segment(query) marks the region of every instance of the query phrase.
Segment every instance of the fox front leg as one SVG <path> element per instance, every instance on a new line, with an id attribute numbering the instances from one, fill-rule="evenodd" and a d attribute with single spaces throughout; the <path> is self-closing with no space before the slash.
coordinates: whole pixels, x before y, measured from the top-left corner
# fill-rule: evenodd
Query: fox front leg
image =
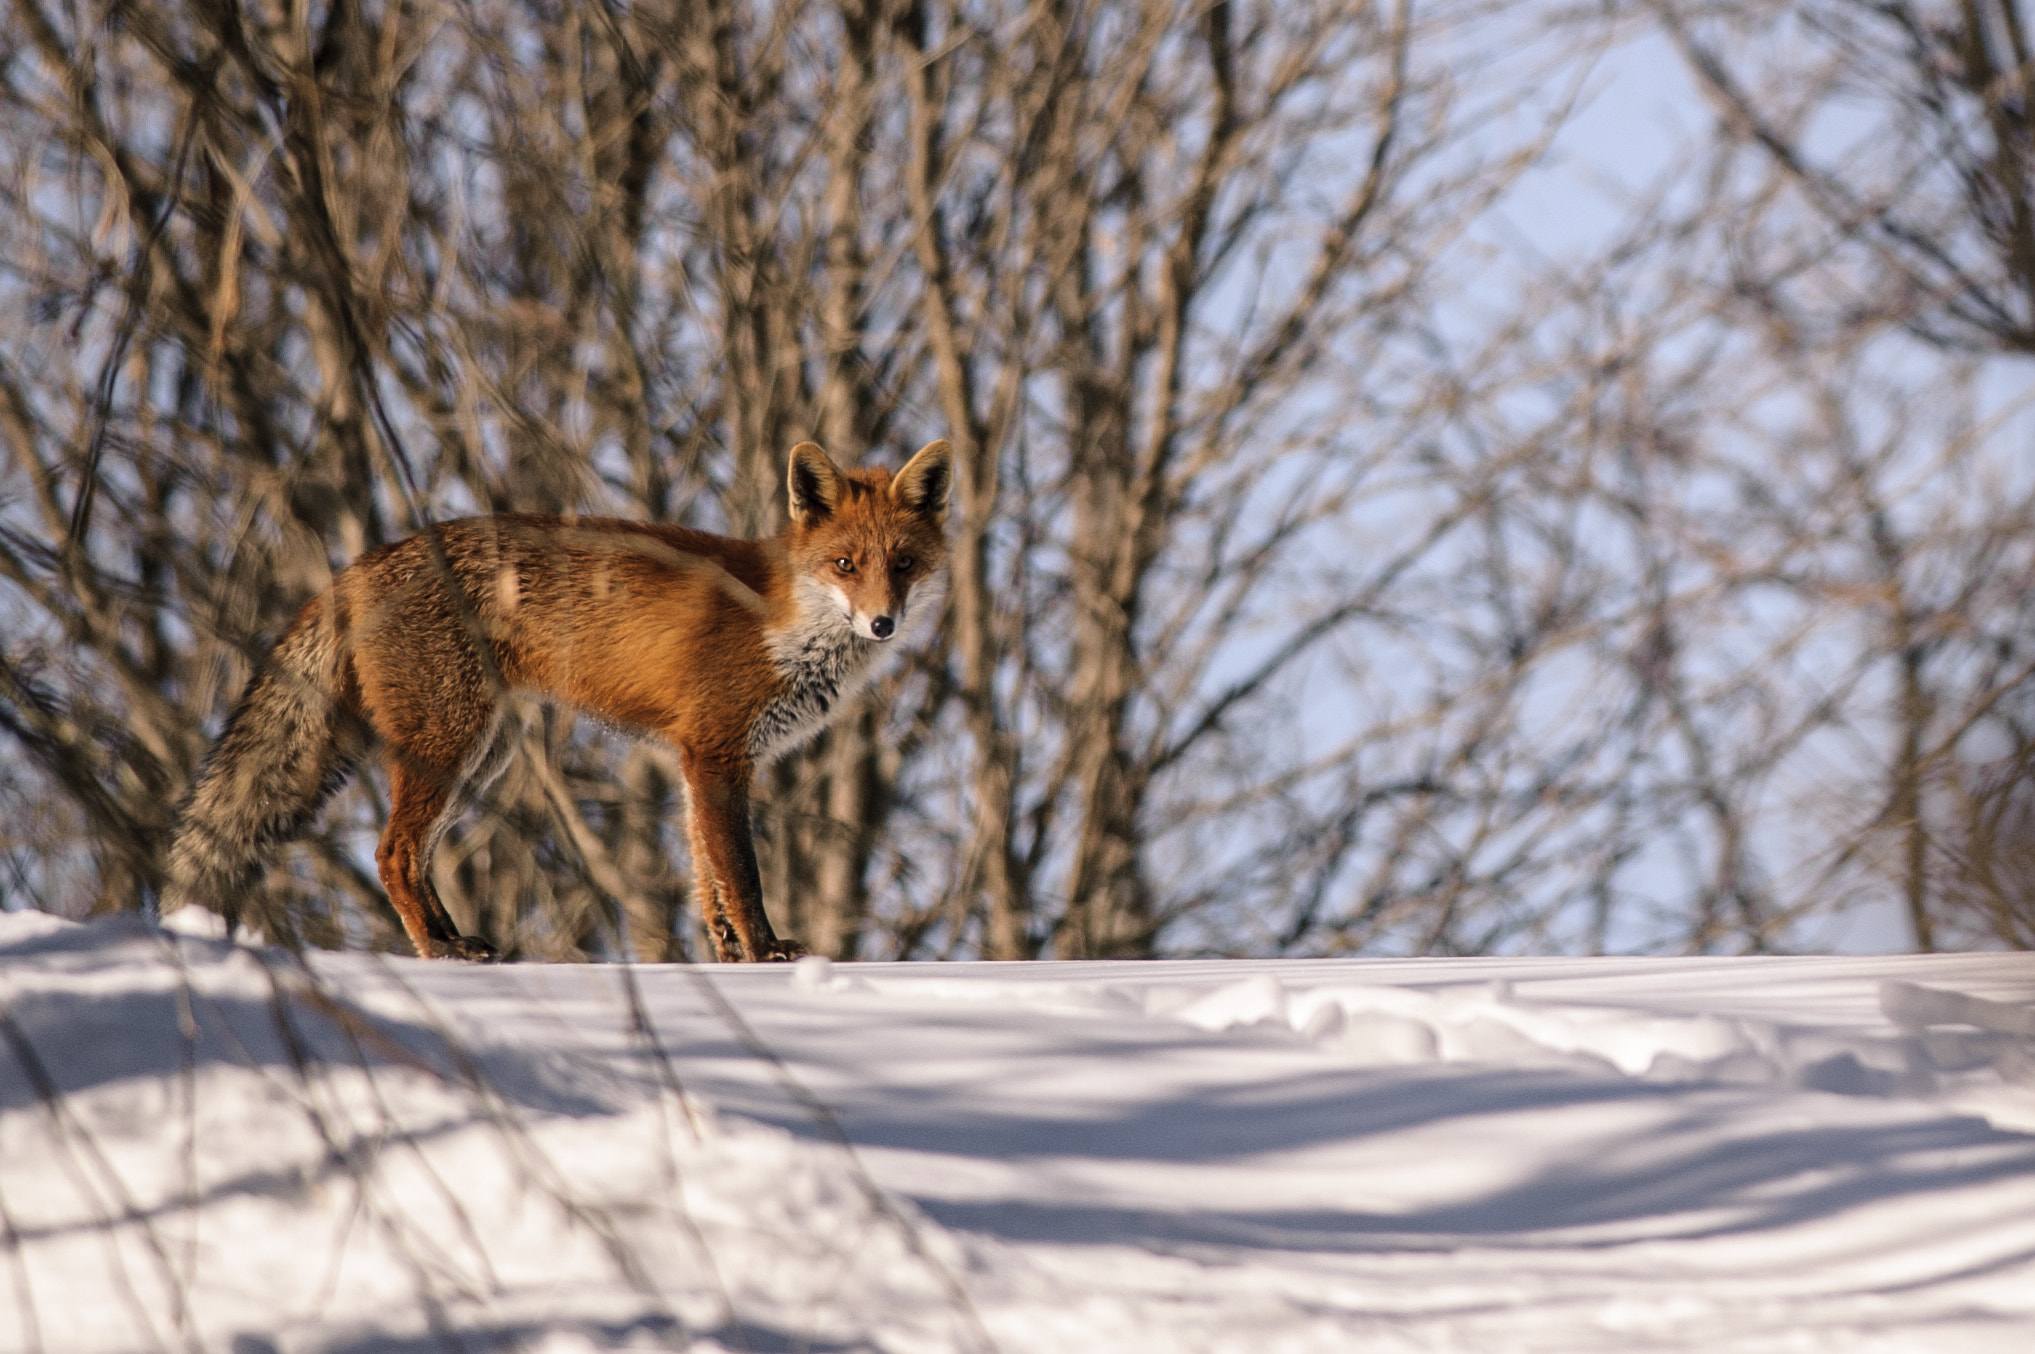
<path id="1" fill-rule="evenodd" d="M 702 899 L 702 914 L 720 962 L 789 961 L 807 953 L 797 941 L 777 937 L 762 906 L 760 876 L 754 849 L 747 790 L 748 767 L 711 768 L 688 756 L 684 761 L 687 786 L 689 830 L 695 874 L 695 893 Z"/>

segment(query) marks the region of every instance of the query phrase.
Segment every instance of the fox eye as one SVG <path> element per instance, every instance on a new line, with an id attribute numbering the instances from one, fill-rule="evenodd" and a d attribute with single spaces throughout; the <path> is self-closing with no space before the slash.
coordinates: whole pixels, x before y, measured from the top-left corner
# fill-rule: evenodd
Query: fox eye
<path id="1" fill-rule="evenodd" d="M 836 569 L 843 574 L 852 574 L 855 570 L 854 562 L 846 557 L 839 557 L 834 562 Z"/>
<path id="2" fill-rule="evenodd" d="M 915 562 L 914 558 L 909 555 L 904 555 L 897 558 L 894 562 L 893 567 L 895 571 L 904 572 L 911 570 Z"/>

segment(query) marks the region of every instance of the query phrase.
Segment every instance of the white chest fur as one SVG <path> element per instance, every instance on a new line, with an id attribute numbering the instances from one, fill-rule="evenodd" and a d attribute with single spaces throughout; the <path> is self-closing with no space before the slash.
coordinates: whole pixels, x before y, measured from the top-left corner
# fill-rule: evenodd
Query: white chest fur
<path id="1" fill-rule="evenodd" d="M 869 682 L 884 651 L 896 644 L 864 639 L 853 631 L 844 602 L 834 590 L 809 578 L 796 585 L 797 610 L 792 624 L 769 638 L 772 660 L 782 684 L 761 712 L 749 738 L 750 753 L 758 765 L 766 764 L 810 739 Z"/>

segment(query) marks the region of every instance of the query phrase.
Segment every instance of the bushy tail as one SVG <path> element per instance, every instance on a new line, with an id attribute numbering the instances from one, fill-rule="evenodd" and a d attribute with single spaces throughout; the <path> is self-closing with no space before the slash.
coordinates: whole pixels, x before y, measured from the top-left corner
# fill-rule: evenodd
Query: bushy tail
<path id="1" fill-rule="evenodd" d="M 278 940 L 291 932 L 286 919 L 262 915 L 254 893 L 269 850 L 301 833 L 322 804 L 345 782 L 365 745 L 358 719 L 336 700 L 342 657 L 329 599 L 319 599 L 303 611 L 256 672 L 201 767 L 183 807 L 170 851 L 168 876 L 159 907 L 166 913 L 190 904 L 203 905 L 236 926 L 251 903 L 258 909 L 253 919 Z"/>

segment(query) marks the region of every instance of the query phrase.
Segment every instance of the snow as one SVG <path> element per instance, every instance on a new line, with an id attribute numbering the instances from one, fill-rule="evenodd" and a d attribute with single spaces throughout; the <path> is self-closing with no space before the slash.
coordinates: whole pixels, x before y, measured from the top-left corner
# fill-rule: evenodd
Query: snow
<path id="1" fill-rule="evenodd" d="M 0 928 L 0 1351 L 206 1351 L 977 1350 L 2024 1351 L 2035 1346 L 2035 957 L 1249 961 L 943 966 L 805 962 L 789 967 L 462 966 L 360 954 L 289 955 L 123 917 L 81 925 L 14 912 Z"/>

